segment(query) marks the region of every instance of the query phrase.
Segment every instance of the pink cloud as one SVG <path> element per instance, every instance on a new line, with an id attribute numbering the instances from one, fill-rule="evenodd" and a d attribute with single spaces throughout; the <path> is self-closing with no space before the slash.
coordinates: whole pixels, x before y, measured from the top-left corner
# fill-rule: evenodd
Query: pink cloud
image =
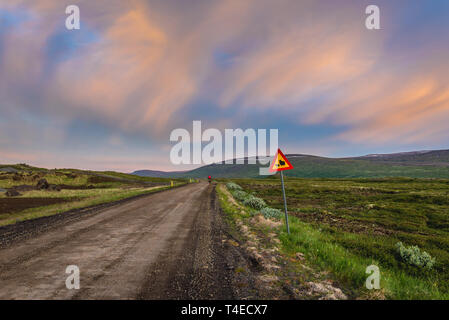
<path id="1" fill-rule="evenodd" d="M 195 10 L 188 10 L 186 4 L 144 1 L 78 1 L 82 16 L 82 25 L 99 33 L 99 40 L 82 49 L 73 57 L 57 64 L 51 74 L 45 70 L 46 49 L 50 36 L 59 28 L 63 28 L 64 3 L 56 1 L 34 1 L 15 0 L 8 2 L 7 8 L 26 8 L 32 18 L 4 35 L 4 49 L 1 56 L 0 96 L 6 104 L 68 119 L 95 119 L 125 132 L 142 132 L 152 137 L 166 137 L 166 130 L 171 127 L 183 109 L 199 97 L 209 99 L 223 108 L 238 107 L 254 110 L 275 110 L 286 117 L 292 112 L 300 124 L 342 125 L 347 129 L 335 138 L 345 141 L 376 144 L 396 139 L 407 141 L 425 141 L 445 132 L 446 124 L 438 120 L 448 116 L 447 51 L 438 54 L 430 50 L 410 68 L 396 67 L 392 61 L 401 60 L 386 48 L 387 32 L 370 33 L 363 27 L 363 6 L 347 2 L 343 4 L 330 1 L 225 1 L 196 3 Z M 232 56 L 231 63 L 222 69 L 213 59 L 215 50 L 221 50 Z M 317 98 L 322 101 L 312 106 L 306 104 Z"/>

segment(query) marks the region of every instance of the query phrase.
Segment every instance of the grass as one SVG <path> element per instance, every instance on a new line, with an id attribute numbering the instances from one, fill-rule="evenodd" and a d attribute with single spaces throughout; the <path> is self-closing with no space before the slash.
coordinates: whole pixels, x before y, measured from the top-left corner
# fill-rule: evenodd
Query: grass
<path id="1" fill-rule="evenodd" d="M 449 299 L 449 199 L 448 195 L 449 181 L 442 179 L 416 179 L 394 178 L 372 179 L 301 179 L 288 177 L 286 181 L 286 189 L 290 218 L 291 235 L 287 235 L 284 229 L 279 235 L 285 254 L 292 254 L 302 252 L 317 269 L 331 272 L 333 278 L 341 284 L 352 297 L 367 297 L 371 294 L 365 287 L 365 281 L 368 275 L 364 272 L 367 266 L 374 264 L 380 268 L 382 293 L 386 298 L 397 299 Z M 274 179 L 233 179 L 246 191 L 264 199 L 268 206 L 283 210 L 283 203 L 280 182 Z M 436 264 L 432 270 L 424 270 L 404 263 L 398 256 L 394 245 L 400 241 L 408 246 L 416 245 L 436 259 Z"/>
<path id="2" fill-rule="evenodd" d="M 95 172 L 95 173 L 110 177 L 128 180 L 138 182 L 165 183 L 170 180 L 176 181 L 179 182 L 185 182 L 189 179 L 169 179 L 165 178 L 149 177 L 145 177 L 134 175 L 123 173 L 111 171 L 105 171 L 103 172 Z"/>
<path id="3" fill-rule="evenodd" d="M 321 270 L 330 271 L 340 283 L 350 291 L 352 297 L 368 296 L 369 292 L 365 287 L 365 282 L 368 275 L 364 272 L 369 265 L 375 265 L 379 266 L 381 274 L 381 285 L 387 298 L 400 299 L 449 299 L 449 294 L 446 292 L 441 292 L 436 282 L 438 278 L 431 275 L 427 277 L 418 277 L 403 270 L 384 267 L 381 261 L 374 258 L 370 258 L 366 255 L 357 254 L 344 247 L 332 238 L 326 233 L 307 224 L 294 217 L 290 218 L 290 227 L 291 235 L 288 235 L 285 231 L 281 233 L 280 237 L 284 250 L 288 253 L 293 254 L 297 252 L 302 252 L 306 257 L 308 261 L 310 261 Z M 353 235 L 347 234 L 345 236 L 354 237 Z"/>
<path id="4" fill-rule="evenodd" d="M 222 184 L 219 184 L 216 189 L 219 199 L 222 210 L 226 213 L 225 218 L 227 223 L 230 227 L 230 230 L 228 231 L 234 239 L 242 239 L 241 234 L 237 230 L 236 221 L 240 219 L 247 220 L 251 217 L 249 210 L 243 210 L 235 203 L 231 200 L 232 196 Z"/>
<path id="5" fill-rule="evenodd" d="M 48 183 L 53 184 L 75 186 L 83 186 L 88 184 L 89 176 L 85 174 L 80 174 L 73 178 L 65 175 L 61 172 L 60 174 L 52 173 L 48 173 L 43 176 L 47 181 Z M 30 173 L 25 175 L 21 176 L 19 180 L 15 180 L 11 177 L 14 175 L 5 175 L 6 179 L 0 179 L 0 188 L 9 188 L 25 184 L 34 185 L 37 183 L 38 179 L 33 179 L 34 174 Z"/>
<path id="6" fill-rule="evenodd" d="M 73 201 L 52 205 L 32 208 L 4 217 L 0 213 L 0 226 L 2 226 L 22 221 L 56 214 L 68 211 L 74 209 L 78 209 L 87 207 L 116 201 L 128 198 L 142 194 L 147 194 L 162 190 L 169 189 L 169 186 L 158 186 L 160 187 L 138 188 L 123 189 L 121 188 L 97 189 L 91 190 L 64 190 L 60 192 L 63 194 L 57 195 L 55 191 L 51 194 L 46 194 L 47 197 L 62 197 Z M 27 197 L 41 197 L 45 191 L 30 191 Z"/>
<path id="7" fill-rule="evenodd" d="M 20 164 L 21 165 L 0 165 L 0 168 L 13 168 L 19 172 L 0 172 L 0 188 L 7 189 L 22 185 L 35 186 L 40 179 L 45 179 L 50 185 L 58 185 L 62 187 L 62 191 L 41 190 L 19 191 L 21 195 L 17 197 L 7 198 L 4 192 L 0 192 L 1 208 L 5 211 L 0 213 L 0 226 L 14 223 L 20 221 L 56 214 L 70 210 L 111 202 L 139 195 L 170 188 L 171 181 L 177 186 L 184 184 L 188 181 L 184 179 L 174 179 L 141 177 L 117 172 L 96 172 L 71 169 L 62 169 L 48 170 Z M 54 199 L 59 199 L 62 201 L 48 201 Z"/>

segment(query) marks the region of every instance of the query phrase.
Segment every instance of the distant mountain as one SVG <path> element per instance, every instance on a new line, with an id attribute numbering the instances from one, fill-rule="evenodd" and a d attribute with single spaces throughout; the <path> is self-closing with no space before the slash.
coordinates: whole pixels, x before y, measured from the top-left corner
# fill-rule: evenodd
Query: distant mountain
<path id="1" fill-rule="evenodd" d="M 434 150 L 430 151 L 422 151 L 387 154 L 373 154 L 360 157 L 344 158 L 329 158 L 309 155 L 297 154 L 287 154 L 286 156 L 294 166 L 293 170 L 284 171 L 285 175 L 289 176 L 307 178 L 370 178 L 393 177 L 430 178 L 449 178 L 449 150 Z M 137 171 L 133 173 L 153 177 L 169 177 L 178 178 L 180 177 L 205 178 L 210 175 L 216 178 L 224 177 L 233 178 L 263 178 L 263 176 L 259 176 L 259 164 L 248 164 L 248 159 L 245 159 L 245 164 L 228 164 L 220 163 L 208 165 L 190 171 L 180 172 L 166 172 L 146 170 Z"/>
<path id="2" fill-rule="evenodd" d="M 186 173 L 186 171 L 170 172 L 161 171 L 153 170 L 139 170 L 131 173 L 131 174 L 143 177 L 154 177 L 161 178 L 170 177 L 181 176 Z"/>
<path id="3" fill-rule="evenodd" d="M 361 157 L 358 157 L 358 159 L 368 159 L 372 161 L 380 161 L 394 163 L 414 164 L 429 165 L 438 165 L 449 166 L 449 150 L 426 150 L 424 151 L 404 152 L 400 153 L 386 154 L 373 154 Z"/>

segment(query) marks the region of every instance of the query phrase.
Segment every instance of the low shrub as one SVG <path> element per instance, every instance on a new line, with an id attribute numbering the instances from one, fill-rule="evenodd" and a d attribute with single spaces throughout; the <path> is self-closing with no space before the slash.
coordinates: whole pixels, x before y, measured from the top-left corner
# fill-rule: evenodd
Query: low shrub
<path id="1" fill-rule="evenodd" d="M 248 196 L 243 202 L 244 205 L 252 208 L 255 209 L 259 210 L 267 206 L 264 200 L 260 198 L 252 196 Z"/>
<path id="2" fill-rule="evenodd" d="M 268 219 L 273 219 L 277 220 L 281 219 L 282 215 L 282 211 L 281 211 L 278 209 L 267 207 L 263 208 L 260 211 L 263 216 Z"/>
<path id="3" fill-rule="evenodd" d="M 241 190 L 237 190 L 232 193 L 232 194 L 234 198 L 240 201 L 244 201 L 245 199 L 249 197 L 249 195 L 245 192 Z"/>
<path id="4" fill-rule="evenodd" d="M 403 261 L 410 265 L 416 266 L 422 268 L 431 269 L 435 263 L 435 259 L 430 256 L 427 252 L 420 250 L 418 246 L 413 246 L 407 247 L 402 244 L 402 242 L 398 242 L 396 245 L 396 249 L 399 255 Z"/>
<path id="5" fill-rule="evenodd" d="M 230 182 L 226 184 L 227 189 L 231 191 L 240 190 L 242 190 L 242 186 L 241 188 L 238 184 Z"/>

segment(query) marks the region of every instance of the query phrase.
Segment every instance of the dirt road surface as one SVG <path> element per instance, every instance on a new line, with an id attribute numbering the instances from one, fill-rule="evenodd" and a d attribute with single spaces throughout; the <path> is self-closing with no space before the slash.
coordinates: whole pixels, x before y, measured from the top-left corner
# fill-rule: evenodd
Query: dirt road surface
<path id="1" fill-rule="evenodd" d="M 0 299 L 214 299 L 257 298 L 257 294 L 251 291 L 251 280 L 246 279 L 246 289 L 242 292 L 236 292 L 232 269 L 245 259 L 234 249 L 226 245 L 224 222 L 217 208 L 213 186 L 206 183 L 197 183 L 146 196 L 106 208 L 101 208 L 92 214 L 85 215 L 78 219 L 60 223 L 55 227 L 0 247 Z M 77 265 L 80 271 L 80 290 L 66 288 L 66 280 L 69 275 L 65 273 L 68 265 Z"/>

